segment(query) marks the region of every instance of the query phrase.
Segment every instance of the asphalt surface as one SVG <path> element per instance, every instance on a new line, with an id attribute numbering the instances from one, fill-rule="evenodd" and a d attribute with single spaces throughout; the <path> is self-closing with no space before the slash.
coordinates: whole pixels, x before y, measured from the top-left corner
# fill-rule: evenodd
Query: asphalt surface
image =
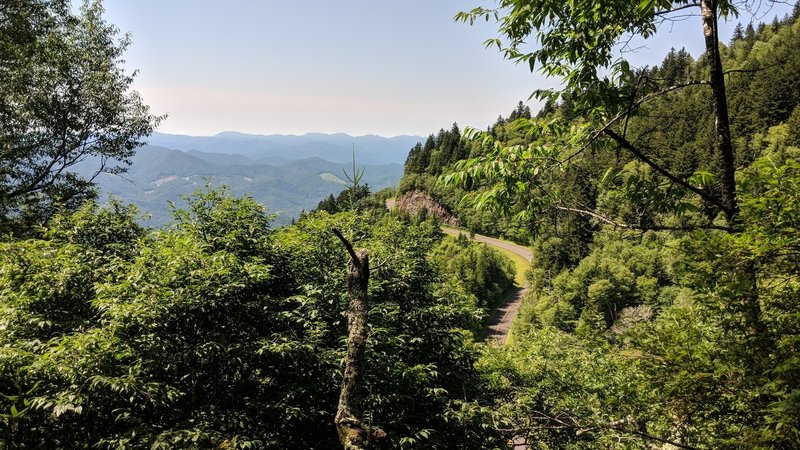
<path id="1" fill-rule="evenodd" d="M 511 325 L 517 314 L 523 298 L 527 290 L 527 285 L 515 288 L 509 292 L 507 296 L 494 312 L 487 324 L 484 334 L 487 340 L 502 345 L 506 343 Z M 529 248 L 506 241 L 478 234 L 473 234 L 470 239 L 495 247 L 507 250 L 520 256 L 530 263 L 532 259 L 532 252 Z M 449 227 L 443 226 L 442 231 L 451 235 L 463 234 L 470 236 L 469 232 Z M 386 203 L 387 209 L 393 209 L 396 205 L 395 199 L 387 199 Z"/>
<path id="2" fill-rule="evenodd" d="M 504 300 L 493 313 L 487 324 L 484 334 L 487 340 L 502 345 L 506 342 L 511 325 L 517 314 L 523 298 L 527 290 L 527 285 L 520 287 L 516 287 L 510 292 Z M 488 245 L 507 250 L 520 256 L 530 263 L 532 259 L 532 252 L 529 248 L 506 241 L 477 234 L 475 234 L 472 239 L 478 242 L 486 243 Z M 448 234 L 455 235 L 462 233 L 468 236 L 470 233 L 448 227 L 442 227 L 443 231 Z"/>

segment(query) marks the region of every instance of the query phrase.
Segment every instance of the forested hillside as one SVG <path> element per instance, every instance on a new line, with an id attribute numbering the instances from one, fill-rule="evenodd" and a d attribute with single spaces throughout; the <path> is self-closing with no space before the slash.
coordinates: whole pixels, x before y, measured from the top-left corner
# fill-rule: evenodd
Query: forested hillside
<path id="1" fill-rule="evenodd" d="M 796 448 L 800 439 L 798 316 L 800 293 L 797 214 L 800 198 L 800 10 L 766 24 L 738 26 L 730 41 L 699 56 L 673 49 L 658 66 L 633 70 L 624 60 L 602 59 L 612 50 L 590 33 L 557 35 L 567 27 L 616 19 L 592 15 L 572 4 L 542 6 L 539 11 L 507 2 L 512 11 L 501 29 L 507 57 L 565 74 L 565 89 L 539 93 L 549 101 L 536 118 L 518 107 L 512 120 L 501 119 L 486 131 L 468 130 L 470 158 L 457 163 L 419 164 L 428 157 L 424 146 L 407 161 L 401 188 L 426 188 L 459 214 L 471 216 L 471 208 L 503 212 L 506 219 L 467 225 L 508 234 L 510 223 L 527 224 L 534 253 L 529 293 L 513 328 L 514 344 L 486 352 L 479 365 L 502 394 L 496 405 L 509 426 L 538 448 L 640 448 L 665 445 L 669 448 Z M 538 35 L 543 49 L 524 54 L 521 48 L 530 21 L 552 12 L 550 28 Z M 607 61 L 611 76 L 605 77 L 587 61 Z M 572 54 L 562 54 L 554 42 L 583 47 Z M 487 12 L 478 10 L 460 16 L 464 20 L 478 20 Z M 466 203 L 452 203 L 466 193 Z"/>
<path id="2" fill-rule="evenodd" d="M 65 0 L 16 0 L 0 5 L 0 145 L 0 448 L 486 449 L 636 449 L 799 448 L 800 438 L 800 10 L 767 24 L 738 27 L 727 44 L 719 41 L 717 21 L 734 18 L 738 4 L 703 0 L 697 3 L 617 0 L 602 2 L 500 1 L 501 10 L 474 9 L 457 15 L 461 22 L 498 18 L 499 36 L 488 41 L 508 58 L 561 78 L 559 90 L 538 92 L 546 106 L 535 114 L 522 103 L 484 130 L 445 128 L 410 149 L 398 194 L 424 191 L 460 218 L 469 229 L 529 243 L 533 251 L 526 298 L 505 346 L 481 341 L 486 318 L 513 284 L 514 266 L 500 253 L 462 238 L 444 237 L 433 214 L 408 215 L 385 207 L 390 191 L 371 193 L 355 163 L 345 178 L 346 189 L 286 226 L 276 227 L 268 206 L 215 185 L 192 191 L 172 212 L 172 222 L 158 230 L 142 227 L 138 208 L 120 201 L 98 202 L 94 174 L 122 172 L 162 119 L 151 114 L 119 61 L 130 41 L 104 20 L 101 2 L 87 2 L 78 12 Z M 702 56 L 675 49 L 656 67 L 635 68 L 615 54 L 619 42 L 632 34 L 658 33 L 663 19 L 691 8 L 696 8 L 707 36 Z M 211 165 L 239 176 L 242 169 L 218 154 L 205 161 L 182 152 L 188 170 Z M 73 169 L 91 160 L 100 163 L 95 172 L 75 173 Z"/>
<path id="3" fill-rule="evenodd" d="M 233 155 L 192 151 L 188 152 L 146 145 L 137 150 L 124 174 L 99 174 L 93 179 L 104 200 L 111 196 L 123 201 L 137 205 L 148 218 L 141 223 L 151 227 L 158 227 L 169 223 L 172 218 L 171 204 L 186 206 L 182 198 L 207 184 L 230 186 L 231 192 L 240 195 L 248 195 L 265 205 L 276 215 L 274 221 L 275 225 L 287 225 L 302 212 L 312 210 L 319 200 L 330 194 L 344 190 L 347 184 L 343 171 L 351 164 L 335 163 L 317 158 L 286 160 L 273 165 L 239 155 Z M 377 190 L 396 185 L 403 168 L 398 164 L 379 165 L 360 165 L 366 170 L 362 184 L 368 185 L 370 189 Z M 76 165 L 77 172 L 88 177 L 96 170 L 98 159 L 91 159 Z"/>
<path id="4" fill-rule="evenodd" d="M 478 186 L 464 186 L 444 185 L 438 182 L 438 177 L 451 171 L 459 161 L 479 155 L 483 152 L 480 146 L 462 139 L 462 133 L 457 124 L 453 124 L 449 130 L 441 129 L 435 134 L 430 134 L 424 144 L 420 142 L 410 149 L 405 165 L 403 176 L 398 186 L 397 193 L 399 197 L 412 196 L 415 191 L 421 191 L 432 195 L 435 200 L 450 213 L 455 214 L 463 226 L 472 231 L 492 235 L 501 235 L 520 242 L 528 243 L 528 223 L 504 216 L 499 216 L 491 211 L 473 207 L 461 201 L 469 190 L 477 190 Z M 502 129 L 507 127 L 519 118 L 531 119 L 531 110 L 520 102 L 507 119 L 500 116 L 490 129 L 492 133 L 503 133 Z"/>

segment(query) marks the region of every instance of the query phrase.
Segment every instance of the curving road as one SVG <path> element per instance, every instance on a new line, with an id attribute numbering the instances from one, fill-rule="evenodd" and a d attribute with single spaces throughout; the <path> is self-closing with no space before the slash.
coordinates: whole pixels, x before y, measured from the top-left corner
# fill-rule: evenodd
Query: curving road
<path id="1" fill-rule="evenodd" d="M 527 290 L 527 285 L 520 287 L 515 287 L 493 313 L 487 324 L 484 334 L 487 340 L 501 345 L 505 344 L 512 323 L 517 314 L 523 298 Z M 509 251 L 523 257 L 529 264 L 532 260 L 532 252 L 529 248 L 510 242 L 478 234 L 474 234 L 471 239 L 491 246 Z M 442 231 L 447 234 L 455 236 L 462 234 L 469 236 L 469 232 L 449 227 L 443 226 Z M 394 198 L 386 199 L 386 207 L 391 210 L 397 206 Z"/>
<path id="2" fill-rule="evenodd" d="M 515 287 L 508 296 L 497 308 L 491 317 L 483 334 L 489 342 L 498 345 L 505 345 L 511 325 L 517 314 L 528 287 L 527 283 L 521 287 Z M 532 251 L 528 248 L 506 241 L 481 235 L 475 234 L 472 239 L 478 242 L 482 242 L 492 246 L 510 251 L 524 258 L 529 264 L 532 260 Z M 529 446 L 525 438 L 520 436 L 514 436 L 508 443 L 513 450 L 529 450 Z M 442 226 L 442 231 L 447 234 L 457 236 L 461 234 L 469 234 L 457 229 Z"/>
<path id="3" fill-rule="evenodd" d="M 492 315 L 488 322 L 484 334 L 487 340 L 501 345 L 505 343 L 512 323 L 517 314 L 523 298 L 527 290 L 527 285 L 514 288 L 497 308 Z M 473 240 L 495 247 L 507 250 L 520 256 L 530 263 L 532 259 L 532 252 L 529 248 L 506 241 L 477 234 L 474 234 Z M 468 234 L 460 230 L 448 227 L 442 227 L 442 230 L 447 234 L 451 235 Z"/>

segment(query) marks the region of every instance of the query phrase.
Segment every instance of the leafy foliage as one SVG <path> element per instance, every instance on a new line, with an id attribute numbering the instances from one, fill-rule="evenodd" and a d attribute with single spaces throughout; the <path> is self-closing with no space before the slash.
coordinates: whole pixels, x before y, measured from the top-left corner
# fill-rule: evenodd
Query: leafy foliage
<path id="1" fill-rule="evenodd" d="M 15 0 L 3 3 L 1 14 L 3 18 L 0 36 L 3 63 L 0 69 L 0 144 L 3 156 L 0 165 L 0 226 L 4 230 L 25 232 L 27 227 L 45 222 L 61 206 L 75 208 L 92 195 L 92 177 L 84 178 L 75 173 L 73 166 L 92 156 L 100 160 L 97 171 L 122 171 L 121 166 L 111 167 L 112 161 L 127 163 L 135 150 L 153 130 L 159 119 L 150 114 L 139 95 L 130 89 L 134 78 L 120 68 L 122 54 L 130 43 L 127 36 L 117 40 L 117 29 L 103 21 L 101 2 L 86 2 L 78 15 L 71 14 L 68 2 L 41 0 Z"/>
<path id="2" fill-rule="evenodd" d="M 528 296 L 514 325 L 511 346 L 486 352 L 479 365 L 495 390 L 498 427 L 538 448 L 649 447 L 667 445 L 682 448 L 792 448 L 797 446 L 797 311 L 796 218 L 798 170 L 791 123 L 798 103 L 791 94 L 768 93 L 769 89 L 791 89 L 798 77 L 776 68 L 797 43 L 798 21 L 790 19 L 742 31 L 722 53 L 724 66 L 731 68 L 729 88 L 737 175 L 737 213 L 733 220 L 716 198 L 721 193 L 719 162 L 707 152 L 717 144 L 712 96 L 701 83 L 709 54 L 695 60 L 683 51 L 671 51 L 659 67 L 629 71 L 622 62 L 609 59 L 606 44 L 582 41 L 605 32 L 599 23 L 617 16 L 593 17 L 587 5 L 534 2 L 545 9 L 523 9 L 532 2 L 508 2 L 514 13 L 500 17 L 501 33 L 511 40 L 505 55 L 534 62 L 565 77 L 561 99 L 537 118 L 516 121 L 524 141 L 494 131 L 465 133 L 484 148 L 443 178 L 454 190 L 482 186 L 472 192 L 472 203 L 519 215 L 520 203 L 535 220 L 534 257 Z M 648 19 L 625 32 L 647 32 L 652 11 L 680 7 L 681 2 L 639 3 L 648 7 L 629 16 Z M 544 47 L 524 54 L 517 46 L 532 32 Z M 554 12 L 541 23 L 529 22 L 540 12 Z M 589 25 L 587 34 L 561 34 Z M 569 46 L 586 43 L 589 55 Z M 565 44 L 564 51 L 546 47 L 556 42 Z M 671 91 L 669 85 L 688 85 Z M 616 7 L 637 8 L 637 3 Z"/>
<path id="3" fill-rule="evenodd" d="M 478 356 L 471 334 L 482 314 L 469 294 L 445 286 L 426 256 L 438 238 L 438 231 L 426 221 L 416 226 L 382 213 L 313 214 L 280 231 L 270 230 L 270 217 L 253 199 L 230 197 L 224 190 L 194 193 L 186 210 L 176 210 L 173 228 L 147 234 L 135 224 L 136 210 L 116 204 L 102 208 L 89 203 L 74 214 L 59 215 L 40 238 L 2 244 L 0 290 L 3 300 L 0 369 L 7 446 L 68 446 L 190 448 L 217 446 L 242 448 L 336 448 L 339 444 L 332 423 L 338 395 L 346 325 L 345 253 L 329 230 L 334 225 L 370 251 L 377 268 L 370 285 L 370 298 L 366 409 L 369 423 L 386 431 L 385 447 L 448 448 L 455 442 L 481 447 L 497 441 L 497 435 L 481 426 L 483 416 L 455 417 L 459 403 L 485 395 L 473 366 Z"/>
<path id="4" fill-rule="evenodd" d="M 435 246 L 431 252 L 430 257 L 441 272 L 450 278 L 450 286 L 461 286 L 466 293 L 475 296 L 478 306 L 485 308 L 491 307 L 501 300 L 505 292 L 514 285 L 515 268 L 512 262 L 497 251 L 483 244 L 471 244 L 463 234 L 456 238 L 447 238 Z"/>

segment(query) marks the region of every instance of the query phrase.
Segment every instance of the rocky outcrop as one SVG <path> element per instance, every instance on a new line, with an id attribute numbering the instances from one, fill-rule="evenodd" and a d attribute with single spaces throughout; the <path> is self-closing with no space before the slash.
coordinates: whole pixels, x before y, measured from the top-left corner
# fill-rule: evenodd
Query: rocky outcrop
<path id="1" fill-rule="evenodd" d="M 417 216 L 421 211 L 426 210 L 428 214 L 432 214 L 438 218 L 442 223 L 454 227 L 461 227 L 461 221 L 446 208 L 440 204 L 428 193 L 421 191 L 411 191 L 396 199 L 394 207 L 413 216 Z"/>

